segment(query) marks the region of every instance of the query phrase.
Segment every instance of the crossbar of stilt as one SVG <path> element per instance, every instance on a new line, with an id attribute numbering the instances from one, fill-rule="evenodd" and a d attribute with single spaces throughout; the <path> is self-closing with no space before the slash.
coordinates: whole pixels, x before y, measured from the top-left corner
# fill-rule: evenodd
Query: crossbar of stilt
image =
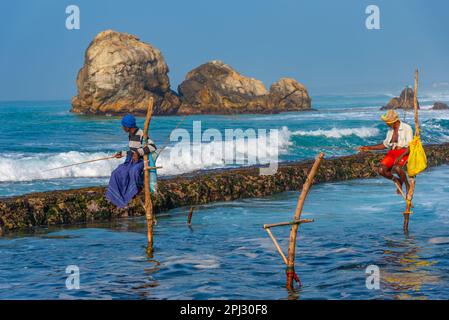
<path id="1" fill-rule="evenodd" d="M 284 226 L 292 225 L 297 224 L 309 223 L 314 222 L 314 219 L 299 219 L 301 220 L 297 220 L 288 222 L 283 222 L 271 224 L 266 224 L 263 226 L 265 229 L 270 228 Z"/>

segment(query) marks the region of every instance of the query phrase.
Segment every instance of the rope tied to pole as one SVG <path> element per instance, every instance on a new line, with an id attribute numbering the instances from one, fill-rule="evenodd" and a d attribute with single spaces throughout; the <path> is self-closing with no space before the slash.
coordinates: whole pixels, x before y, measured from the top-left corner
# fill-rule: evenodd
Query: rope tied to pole
<path id="1" fill-rule="evenodd" d="M 298 285 L 298 286 L 302 286 L 302 284 L 297 274 L 294 269 L 294 267 L 288 266 L 286 268 L 286 276 L 288 277 L 292 277 Z"/>

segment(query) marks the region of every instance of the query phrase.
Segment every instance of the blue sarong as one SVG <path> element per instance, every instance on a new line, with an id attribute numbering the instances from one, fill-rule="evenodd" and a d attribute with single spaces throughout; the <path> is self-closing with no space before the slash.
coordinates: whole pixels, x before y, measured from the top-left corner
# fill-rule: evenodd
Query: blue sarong
<path id="1" fill-rule="evenodd" d="M 129 155 L 124 163 L 120 165 L 112 172 L 106 194 L 106 198 L 115 205 L 120 208 L 126 207 L 129 202 L 139 193 L 143 186 L 143 173 L 144 163 L 141 157 L 138 162 L 133 163 Z"/>

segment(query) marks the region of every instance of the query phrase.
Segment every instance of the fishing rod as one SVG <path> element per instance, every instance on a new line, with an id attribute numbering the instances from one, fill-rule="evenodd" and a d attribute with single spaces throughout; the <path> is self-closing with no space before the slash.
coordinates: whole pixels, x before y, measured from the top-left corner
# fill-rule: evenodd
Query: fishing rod
<path id="1" fill-rule="evenodd" d="M 115 158 L 115 154 L 114 156 L 103 157 L 101 158 L 90 160 L 85 161 L 54 168 L 44 170 L 41 172 L 46 172 L 61 169 L 70 167 L 84 164 L 89 163 L 106 160 L 110 160 Z M 159 151 L 157 155 L 158 158 L 161 153 L 167 146 L 173 133 L 181 124 L 189 114 L 185 114 L 181 120 L 180 120 L 176 126 L 171 132 L 164 145 Z M 155 166 L 157 167 L 148 167 L 148 169 L 160 169 L 163 167 L 159 166 Z"/>
<path id="2" fill-rule="evenodd" d="M 59 167 L 44 170 L 41 172 L 46 172 L 56 170 L 70 167 L 84 164 L 89 163 L 100 161 L 107 160 L 115 159 L 115 154 L 114 156 L 104 157 L 96 159 L 84 161 L 82 162 L 71 164 Z M 149 167 L 149 169 L 159 169 L 163 167 L 161 167 Z"/>
<path id="3" fill-rule="evenodd" d="M 157 154 L 156 161 L 157 159 L 165 148 L 167 147 L 173 133 L 182 123 L 189 114 L 190 113 L 188 113 L 183 116 L 183 117 L 177 124 L 175 127 L 170 133 L 162 148 L 158 151 L 156 152 Z"/>
<path id="4" fill-rule="evenodd" d="M 44 170 L 41 172 L 46 172 L 60 169 L 67 168 L 69 167 L 83 164 L 88 163 L 99 161 L 112 159 L 116 157 L 114 156 L 108 156 L 110 157 L 106 157 L 90 160 L 89 160 L 77 163 L 67 165 L 59 167 L 49 169 L 45 170 Z"/>

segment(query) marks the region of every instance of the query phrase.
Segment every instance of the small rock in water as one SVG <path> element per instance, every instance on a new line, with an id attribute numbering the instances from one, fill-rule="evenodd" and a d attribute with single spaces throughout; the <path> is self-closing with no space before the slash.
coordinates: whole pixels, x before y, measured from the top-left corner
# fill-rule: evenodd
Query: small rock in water
<path id="1" fill-rule="evenodd" d="M 432 110 L 448 110 L 449 108 L 449 107 L 446 103 L 440 102 L 436 102 L 431 109 Z"/>
<path id="2" fill-rule="evenodd" d="M 414 90 L 410 88 L 407 88 L 402 91 L 400 96 L 392 98 L 388 103 L 388 104 L 382 107 L 381 110 L 398 109 L 413 109 L 414 107 Z M 419 107 L 419 102 L 418 104 L 418 109 Z"/>

